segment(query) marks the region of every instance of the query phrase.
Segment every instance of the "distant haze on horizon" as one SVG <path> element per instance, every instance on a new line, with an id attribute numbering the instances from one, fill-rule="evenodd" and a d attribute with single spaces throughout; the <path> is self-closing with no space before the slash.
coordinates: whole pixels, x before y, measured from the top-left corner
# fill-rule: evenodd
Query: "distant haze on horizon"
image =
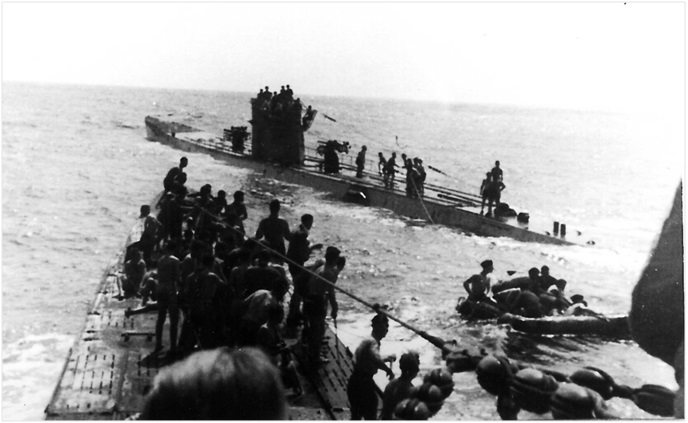
<path id="1" fill-rule="evenodd" d="M 458 103 L 493 103 L 609 110 L 685 113 L 685 4 L 681 3 L 510 3 L 60 3 L 2 3 L 2 82 L 13 81 L 254 92 L 268 84 L 273 91 L 289 83 L 297 94 L 423 100 Z"/>

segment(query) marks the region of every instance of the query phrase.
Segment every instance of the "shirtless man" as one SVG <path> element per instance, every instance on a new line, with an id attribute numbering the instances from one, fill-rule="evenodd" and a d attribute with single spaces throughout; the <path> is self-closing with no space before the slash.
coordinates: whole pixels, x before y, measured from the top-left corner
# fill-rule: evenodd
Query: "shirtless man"
<path id="1" fill-rule="evenodd" d="M 139 218 L 143 220 L 143 231 L 139 243 L 140 249 L 143 254 L 143 258 L 147 265 L 151 265 L 151 255 L 158 241 L 158 237 L 162 228 L 162 224 L 158 221 L 156 217 L 150 215 L 151 210 L 149 205 L 142 205 L 140 209 L 140 214 Z"/>
<path id="2" fill-rule="evenodd" d="M 347 394 L 351 408 L 351 420 L 376 420 L 378 403 L 376 387 L 373 377 L 379 370 L 384 370 L 391 381 L 394 377 L 394 373 L 385 362 L 395 360 L 396 356 L 381 357 L 379 350 L 380 342 L 388 333 L 389 325 L 388 318 L 382 314 L 378 314 L 372 320 L 372 330 L 371 335 L 363 340 L 355 351 L 355 361 L 353 371 L 347 385 Z"/>
<path id="3" fill-rule="evenodd" d="M 297 229 L 292 232 L 289 246 L 286 257 L 295 262 L 297 264 L 288 263 L 288 267 L 293 281 L 301 271 L 305 262 L 308 260 L 313 250 L 322 248 L 322 244 L 316 244 L 310 247 L 310 241 L 308 240 L 309 232 L 313 225 L 314 219 L 311 214 L 305 214 L 301 216 L 301 223 Z"/>
<path id="4" fill-rule="evenodd" d="M 315 272 L 317 276 L 312 276 L 308 282 L 307 294 L 304 299 L 303 312 L 308 322 L 309 329 L 308 333 L 309 335 L 308 344 L 310 357 L 313 363 L 318 364 L 328 361 L 327 359 L 320 356 L 321 345 L 324 338 L 326 324 L 325 320 L 327 315 L 328 301 L 331 307 L 331 318 L 336 319 L 338 311 L 338 307 L 333 286 L 337 281 L 340 270 L 337 266 L 337 261 L 340 256 L 340 250 L 334 247 L 328 247 L 325 256 L 325 264 Z"/>
<path id="5" fill-rule="evenodd" d="M 194 333 L 196 340 L 202 349 L 214 348 L 218 343 L 219 335 L 216 331 L 217 326 L 216 305 L 216 293 L 223 282 L 221 278 L 212 272 L 214 257 L 207 253 L 202 256 L 198 267 L 184 280 L 183 295 L 188 307 L 188 325 L 185 317 L 183 331 Z M 187 340 L 189 335 L 183 336 Z"/>
<path id="6" fill-rule="evenodd" d="M 483 211 L 486 200 L 488 204 L 488 210 L 487 214 L 489 217 L 492 213 L 492 206 L 499 206 L 501 198 L 501 193 L 506 187 L 501 180 L 495 180 L 492 174 L 492 179 L 486 182 L 486 185 L 482 189 L 481 216 L 483 213 Z"/>
<path id="7" fill-rule="evenodd" d="M 291 357 L 291 353 L 284 340 L 281 334 L 281 326 L 284 316 L 284 309 L 280 303 L 271 303 L 268 307 L 268 321 L 259 328 L 255 337 L 256 345 L 264 350 L 274 364 L 280 369 L 285 388 L 289 387 L 293 389 L 295 396 L 299 396 L 303 393 L 303 389 L 297 374 L 295 366 Z"/>
<path id="8" fill-rule="evenodd" d="M 131 297 L 138 294 L 146 271 L 146 264 L 143 259 L 141 251 L 137 249 L 133 249 L 132 258 L 126 262 L 124 266 L 125 274 L 125 278 L 123 286 L 124 294 L 125 297 Z"/>
<path id="9" fill-rule="evenodd" d="M 503 179 L 503 171 L 500 167 L 500 162 L 496 161 L 494 166 L 491 171 L 492 179 L 495 181 L 502 181 Z"/>
<path id="10" fill-rule="evenodd" d="M 241 191 L 236 191 L 233 195 L 234 201 L 225 208 L 225 215 L 229 224 L 236 227 L 240 230 L 242 234 L 245 233 L 244 225 L 243 221 L 248 217 L 247 213 L 247 209 L 244 203 L 245 199 L 245 194 Z"/>
<path id="11" fill-rule="evenodd" d="M 171 191 L 173 188 L 177 178 L 182 173 L 184 168 L 188 165 L 188 160 L 186 157 L 182 157 L 178 167 L 174 167 L 169 170 L 163 182 L 165 191 Z"/>
<path id="12" fill-rule="evenodd" d="M 244 299 L 240 306 L 240 320 L 238 338 L 238 346 L 250 346 L 256 344 L 256 335 L 261 326 L 267 322 L 269 318 L 269 310 L 274 304 L 282 308 L 282 305 L 269 290 L 261 289 L 256 291 Z"/>
<path id="13" fill-rule="evenodd" d="M 464 282 L 463 286 L 469 295 L 468 300 L 479 302 L 486 301 L 496 306 L 496 305 L 488 296 L 492 286 L 498 282 L 497 278 L 493 275 L 491 273 L 494 269 L 492 260 L 486 260 L 481 263 L 482 270 L 481 273 L 472 276 Z"/>
<path id="14" fill-rule="evenodd" d="M 397 405 L 406 398 L 410 398 L 413 385 L 412 380 L 419 374 L 419 357 L 417 353 L 411 352 L 403 353 L 399 360 L 399 367 L 401 371 L 401 376 L 397 379 L 392 380 L 385 388 L 383 396 L 383 405 L 380 418 L 382 420 L 393 420 L 394 411 Z"/>
<path id="15" fill-rule="evenodd" d="M 124 313 L 126 318 L 128 318 L 134 315 L 157 311 L 158 309 L 157 299 L 158 279 L 158 270 L 156 268 L 146 273 L 140 290 L 141 298 L 141 306 L 135 309 L 127 308 Z"/>
<path id="16" fill-rule="evenodd" d="M 261 220 L 255 235 L 255 239 L 259 240 L 264 237 L 267 245 L 271 249 L 282 256 L 286 254 L 285 238 L 287 241 L 291 240 L 291 233 L 287 221 L 283 219 L 279 218 L 280 204 L 279 200 L 276 199 L 271 201 L 269 206 L 270 210 L 270 216 Z M 275 261 L 280 264 L 283 262 L 280 256 Z"/>
<path id="17" fill-rule="evenodd" d="M 162 336 L 164 324 L 168 313 L 170 317 L 170 352 L 176 352 L 177 344 L 177 333 L 179 317 L 179 310 L 177 298 L 177 293 L 181 283 L 181 264 L 178 258 L 174 256 L 177 246 L 176 241 L 172 240 L 167 243 L 163 255 L 158 262 L 158 281 L 156 293 L 158 308 L 158 314 L 156 322 L 156 351 L 163 349 L 162 340 Z"/>
<path id="18" fill-rule="evenodd" d="M 322 244 L 316 244 L 310 247 L 310 241 L 308 240 L 309 232 L 312 227 L 314 219 L 311 214 L 304 214 L 301 218 L 301 225 L 293 232 L 287 253 L 287 258 L 295 263 L 289 262 L 288 265 L 289 271 L 292 277 L 292 281 L 296 281 L 299 275 L 303 270 L 303 266 L 310 256 L 313 250 L 322 248 Z M 295 290 L 291 297 L 289 307 L 289 314 L 287 318 L 287 326 L 295 326 L 302 299 L 300 293 Z"/>
<path id="19" fill-rule="evenodd" d="M 284 295 L 288 291 L 289 283 L 286 273 L 282 267 L 278 266 L 270 266 L 269 262 L 271 255 L 268 251 L 262 250 L 255 255 L 255 265 L 248 268 L 243 275 L 245 288 L 243 295 L 247 296 L 258 290 L 264 289 L 270 291 L 281 301 Z"/>
<path id="20" fill-rule="evenodd" d="M 379 158 L 378 167 L 379 176 L 383 176 L 386 172 L 385 168 L 387 161 L 384 156 L 382 152 L 379 152 L 378 155 Z"/>

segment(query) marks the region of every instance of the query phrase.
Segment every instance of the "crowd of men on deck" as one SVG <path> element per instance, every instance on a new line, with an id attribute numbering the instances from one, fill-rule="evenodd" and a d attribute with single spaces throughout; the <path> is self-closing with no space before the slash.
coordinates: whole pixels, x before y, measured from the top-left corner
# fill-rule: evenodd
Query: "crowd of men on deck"
<path id="1" fill-rule="evenodd" d="M 260 88 L 257 98 L 260 108 L 273 114 L 278 115 L 285 111 L 289 111 L 293 110 L 301 112 L 303 107 L 300 98 L 294 98 L 294 93 L 290 86 L 291 85 L 281 86 L 280 91 L 271 92 L 269 86 L 265 86 L 264 90 Z"/>
<path id="2" fill-rule="evenodd" d="M 124 297 L 141 297 L 141 307 L 127 310 L 125 315 L 129 317 L 142 313 L 157 312 L 155 332 L 155 352 L 163 351 L 163 327 L 169 316 L 169 357 L 181 357 L 196 351 L 222 347 L 261 348 L 280 371 L 286 387 L 299 397 L 302 389 L 283 336 L 282 326 L 285 321 L 285 295 L 291 291 L 286 327 L 293 329 L 303 324 L 303 344 L 311 365 L 318 366 L 329 361 L 324 348 L 328 308 L 333 319 L 337 319 L 338 307 L 334 286 L 347 261 L 333 245 L 326 248 L 324 258 L 304 267 L 314 250 L 323 248 L 321 244 L 311 245 L 308 237 L 315 217 L 304 213 L 297 229 L 290 231 L 288 222 L 279 217 L 280 201 L 270 201 L 268 216 L 261 220 L 253 237 L 247 237 L 244 222 L 248 216 L 243 191 L 234 192 L 234 202 L 228 203 L 225 191 L 220 191 L 214 197 L 211 185 L 206 184 L 197 192 L 191 194 L 185 185 L 188 160 L 182 157 L 178 166 L 170 169 L 163 182 L 165 192 L 156 206 L 159 210 L 157 217 L 151 216 L 151 206 L 141 206 L 142 233 L 140 240 L 127 248 L 122 286 Z M 385 361 L 395 360 L 396 356 L 381 358 L 379 351 L 380 340 L 386 335 L 389 324 L 385 315 L 377 315 L 373 320 L 373 333 L 358 347 L 349 395 L 353 414 L 360 417 L 377 418 L 377 395 L 372 377 L 380 369 L 385 370 L 392 379 L 394 375 Z M 287 262 L 289 275 L 282 265 Z M 395 393 L 396 402 L 403 400 Z"/>
<path id="3" fill-rule="evenodd" d="M 417 198 L 424 195 L 424 184 L 427 176 L 422 159 L 417 157 L 412 159 L 408 157 L 404 152 L 401 156 L 402 167 L 406 170 L 406 194 L 408 197 Z M 386 188 L 393 188 L 395 175 L 400 167 L 396 162 L 396 152 L 392 152 L 390 158 L 386 159 L 382 152 L 378 152 L 378 174 L 383 177 L 383 181 Z"/>

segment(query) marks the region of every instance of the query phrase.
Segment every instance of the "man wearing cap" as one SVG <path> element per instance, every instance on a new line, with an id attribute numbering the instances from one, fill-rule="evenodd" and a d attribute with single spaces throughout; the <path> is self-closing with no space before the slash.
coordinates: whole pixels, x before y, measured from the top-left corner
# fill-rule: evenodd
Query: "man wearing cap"
<path id="1" fill-rule="evenodd" d="M 392 380 L 385 388 L 383 396 L 383 405 L 380 418 L 382 420 L 392 420 L 395 408 L 403 400 L 411 397 L 411 390 L 414 386 L 412 380 L 419 374 L 419 357 L 417 353 L 413 352 L 406 352 L 399 358 L 399 367 L 401 371 L 401 376 L 397 379 Z"/>
<path id="2" fill-rule="evenodd" d="M 324 338 L 326 325 L 327 305 L 329 301 L 331 308 L 331 315 L 333 319 L 337 319 L 338 307 L 333 286 L 336 282 L 341 269 L 337 267 L 337 261 L 340 257 L 340 250 L 335 247 L 327 247 L 325 257 L 325 264 L 315 272 L 315 276 L 311 276 L 304 298 L 303 313 L 308 323 L 309 331 L 308 348 L 311 360 L 317 364 L 326 362 L 327 358 L 320 356 L 321 345 Z"/>
<path id="3" fill-rule="evenodd" d="M 371 320 L 372 330 L 370 337 L 366 337 L 360 344 L 354 353 L 355 361 L 353 371 L 347 385 L 347 394 L 351 408 L 351 420 L 376 420 L 378 403 L 376 385 L 373 379 L 378 370 L 385 370 L 390 380 L 394 378 L 394 372 L 387 366 L 386 361 L 394 361 L 396 356 L 381 357 L 379 350 L 380 342 L 388 333 L 389 325 L 388 318 L 383 314 L 378 314 Z"/>
<path id="4" fill-rule="evenodd" d="M 488 295 L 490 293 L 491 287 L 497 283 L 497 278 L 493 275 L 491 273 L 494 269 L 492 260 L 486 260 L 481 263 L 482 270 L 481 273 L 472 276 L 464 282 L 463 286 L 469 295 L 468 300 L 479 302 L 483 301 L 492 302 Z"/>

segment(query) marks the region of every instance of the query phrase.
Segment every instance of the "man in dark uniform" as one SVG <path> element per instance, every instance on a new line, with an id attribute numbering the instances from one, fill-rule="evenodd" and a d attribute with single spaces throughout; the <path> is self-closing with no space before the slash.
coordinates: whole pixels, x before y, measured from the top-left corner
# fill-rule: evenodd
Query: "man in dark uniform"
<path id="1" fill-rule="evenodd" d="M 393 188 L 394 184 L 395 174 L 397 171 L 394 167 L 399 167 L 396 163 L 396 154 L 394 151 L 391 156 L 387 161 L 383 169 L 384 177 L 384 183 L 386 188 Z"/>
<path id="2" fill-rule="evenodd" d="M 366 145 L 362 146 L 361 150 L 358 154 L 356 160 L 357 170 L 356 177 L 358 178 L 362 178 L 363 176 L 363 171 L 365 164 L 365 156 L 367 148 Z"/>

